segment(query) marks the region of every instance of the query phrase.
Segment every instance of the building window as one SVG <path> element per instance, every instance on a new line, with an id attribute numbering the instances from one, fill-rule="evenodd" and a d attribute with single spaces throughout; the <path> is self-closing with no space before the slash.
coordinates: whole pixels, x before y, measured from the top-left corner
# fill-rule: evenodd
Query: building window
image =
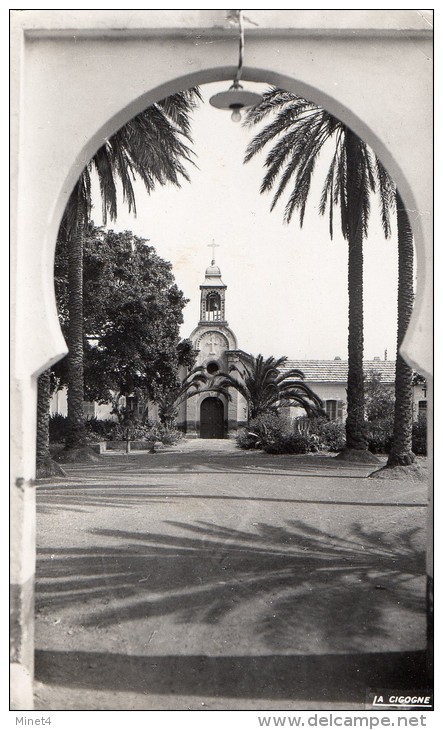
<path id="1" fill-rule="evenodd" d="M 425 400 L 420 400 L 418 403 L 418 419 L 426 419 L 427 413 L 427 401 Z"/>
<path id="2" fill-rule="evenodd" d="M 343 417 L 343 401 L 339 400 L 330 399 L 325 401 L 325 410 L 328 417 L 330 421 L 337 420 L 342 421 Z"/>
<path id="3" fill-rule="evenodd" d="M 219 371 L 219 366 L 217 362 L 213 361 L 209 363 L 208 362 L 207 369 L 206 367 L 208 373 L 211 375 L 212 375 Z"/>
<path id="4" fill-rule="evenodd" d="M 325 408 L 327 415 L 330 420 L 335 420 L 337 417 L 337 401 L 335 400 L 326 400 L 325 404 Z"/>

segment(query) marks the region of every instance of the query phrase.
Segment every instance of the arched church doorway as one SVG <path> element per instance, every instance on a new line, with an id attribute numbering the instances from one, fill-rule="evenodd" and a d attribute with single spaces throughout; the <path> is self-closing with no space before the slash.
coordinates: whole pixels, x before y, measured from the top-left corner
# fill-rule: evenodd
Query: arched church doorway
<path id="1" fill-rule="evenodd" d="M 202 400 L 200 411 L 200 437 L 206 439 L 217 439 L 224 438 L 224 407 L 222 401 L 216 397 L 209 397 Z"/>

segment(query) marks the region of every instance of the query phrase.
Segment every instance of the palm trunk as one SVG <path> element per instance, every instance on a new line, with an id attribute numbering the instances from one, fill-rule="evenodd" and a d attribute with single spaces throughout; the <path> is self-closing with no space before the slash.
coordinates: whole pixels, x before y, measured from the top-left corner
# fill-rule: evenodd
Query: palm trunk
<path id="1" fill-rule="evenodd" d="M 365 419 L 363 356 L 363 237 L 361 207 L 361 180 L 358 161 L 360 140 L 348 129 L 346 133 L 347 196 L 349 222 L 348 245 L 348 292 L 349 298 L 348 361 L 347 402 L 346 437 L 346 448 L 364 451 L 368 449 L 367 429 Z"/>
<path id="2" fill-rule="evenodd" d="M 407 213 L 397 190 L 396 199 L 397 209 L 398 243 L 398 261 L 397 342 L 394 424 L 393 443 L 386 466 L 410 465 L 415 461 L 415 456 L 412 451 L 412 417 L 413 397 L 412 370 L 400 355 L 400 348 L 407 330 L 412 312 L 414 295 L 413 290 L 413 236 Z"/>
<path id="3" fill-rule="evenodd" d="M 68 282 L 69 292 L 68 299 L 69 321 L 67 336 L 67 341 L 69 352 L 67 357 L 68 373 L 68 391 L 67 400 L 68 432 L 66 440 L 66 449 L 72 450 L 81 448 L 86 445 L 83 409 L 84 394 L 83 351 L 83 231 L 80 224 L 75 234 L 71 236 L 67 248 L 68 254 Z"/>
<path id="4" fill-rule="evenodd" d="M 64 470 L 51 457 L 49 446 L 50 393 L 50 370 L 48 369 L 41 374 L 38 379 L 37 404 L 37 430 L 36 453 L 36 478 L 44 478 L 54 476 L 65 476 Z"/>
<path id="5" fill-rule="evenodd" d="M 41 374 L 38 379 L 37 404 L 37 431 L 36 454 L 37 470 L 39 465 L 50 459 L 49 440 L 50 395 L 50 370 L 48 369 Z"/>

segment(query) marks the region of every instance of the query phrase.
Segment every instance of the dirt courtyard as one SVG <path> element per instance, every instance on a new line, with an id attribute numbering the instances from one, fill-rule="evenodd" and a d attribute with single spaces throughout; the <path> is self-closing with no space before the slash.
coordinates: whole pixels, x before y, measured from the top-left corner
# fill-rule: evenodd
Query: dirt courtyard
<path id="1" fill-rule="evenodd" d="M 415 689 L 427 687 L 426 666 L 425 557 L 428 484 L 397 480 L 365 479 L 373 467 L 343 464 L 326 455 L 278 456 L 239 451 L 230 441 L 194 441 L 160 453 L 108 454 L 96 465 L 66 467 L 67 477 L 37 483 L 37 540 L 35 710 L 363 710 L 370 690 L 381 688 Z"/>

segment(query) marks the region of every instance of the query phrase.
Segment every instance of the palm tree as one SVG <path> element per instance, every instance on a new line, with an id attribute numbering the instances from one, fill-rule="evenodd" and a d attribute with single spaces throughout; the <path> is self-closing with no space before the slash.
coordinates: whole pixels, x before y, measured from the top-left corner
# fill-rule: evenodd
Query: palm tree
<path id="1" fill-rule="evenodd" d="M 397 218 L 398 242 L 398 283 L 397 306 L 397 342 L 393 441 L 386 466 L 373 472 L 370 476 L 377 478 L 384 476 L 392 477 L 392 469 L 399 466 L 414 466 L 410 472 L 410 477 L 420 480 L 427 478 L 425 474 L 417 465 L 415 455 L 412 450 L 413 395 L 414 375 L 413 371 L 400 354 L 400 348 L 409 325 L 414 302 L 413 273 L 414 251 L 412 230 L 406 209 L 399 193 L 392 181 L 392 187 L 394 194 Z"/>
<path id="2" fill-rule="evenodd" d="M 152 192 L 156 184 L 164 185 L 169 182 L 179 187 L 181 179 L 190 180 L 183 163 L 192 162 L 192 153 L 184 140 L 191 141 L 189 116 L 200 97 L 198 90 L 192 89 L 171 96 L 153 105 L 132 119 L 104 143 L 84 169 L 71 194 L 60 226 L 60 234 L 68 243 L 69 319 L 67 339 L 68 349 L 68 435 L 64 452 L 59 458 L 64 460 L 76 457 L 85 444 L 83 409 L 84 392 L 83 371 L 83 238 L 91 215 L 91 175 L 94 170 L 99 180 L 102 203 L 102 215 L 105 225 L 108 218 L 115 220 L 117 213 L 117 182 L 121 184 L 123 199 L 127 204 L 130 212 L 137 213 L 133 181 L 138 177 L 142 180 L 148 193 Z"/>
<path id="3" fill-rule="evenodd" d="M 332 156 L 320 200 L 320 214 L 329 213 L 329 235 L 333 238 L 333 216 L 335 207 L 339 206 L 342 236 L 348 241 L 348 291 L 349 297 L 348 362 L 346 440 L 346 448 L 340 458 L 351 458 L 357 450 L 359 459 L 375 460 L 369 453 L 364 409 L 363 340 L 363 239 L 367 236 L 371 196 L 379 182 L 382 191 L 383 169 L 365 143 L 341 121 L 313 103 L 286 91 L 271 88 L 264 94 L 262 102 L 250 109 L 246 117 L 245 124 L 252 127 L 260 123 L 269 115 L 275 115 L 270 124 L 262 128 L 247 147 L 245 162 L 249 161 L 269 143 L 274 143 L 265 160 L 266 173 L 259 192 L 264 193 L 276 187 L 271 206 L 272 211 L 290 183 L 292 187 L 285 207 L 284 219 L 288 224 L 297 210 L 301 227 L 303 222 L 312 180 L 318 158 L 327 143 L 331 146 Z M 386 237 L 390 234 L 389 217 L 390 198 L 380 194 L 382 223 Z"/>
<path id="4" fill-rule="evenodd" d="M 185 378 L 181 382 L 177 382 L 174 387 L 157 387 L 154 399 L 154 401 L 158 406 L 158 413 L 160 422 L 168 428 L 174 427 L 178 413 L 179 406 L 186 400 L 202 392 L 202 386 L 208 386 L 209 378 L 204 367 L 198 366 L 191 370 Z"/>
<path id="5" fill-rule="evenodd" d="M 412 232 L 407 212 L 398 191 L 396 191 L 397 222 L 398 234 L 398 288 L 397 311 L 397 345 L 395 387 L 394 429 L 392 446 L 386 467 L 405 466 L 415 463 L 415 456 L 412 450 L 412 416 L 413 394 L 413 371 L 400 354 L 400 348 L 407 330 L 412 312 L 414 299 L 413 282 L 413 267 L 414 253 Z"/>
<path id="6" fill-rule="evenodd" d="M 281 370 L 287 361 L 287 356 L 276 359 L 272 357 L 265 358 L 260 354 L 256 357 L 249 355 L 247 361 L 243 360 L 241 368 L 233 364 L 230 368 L 230 374 L 220 373 L 215 379 L 216 384 L 222 389 L 234 388 L 244 397 L 248 406 L 248 422 L 266 413 L 276 412 L 281 405 L 293 405 L 302 407 L 309 414 L 314 414 L 321 410 L 322 404 L 321 400 L 304 381 L 304 374 L 298 369 Z"/>
<path id="7" fill-rule="evenodd" d="M 51 370 L 47 369 L 38 377 L 37 410 L 37 429 L 36 452 L 36 474 L 40 478 L 56 475 L 64 476 L 65 472 L 57 463 L 52 460 L 49 447 L 49 428 L 50 408 L 51 386 Z"/>
<path id="8" fill-rule="evenodd" d="M 172 387 L 168 386 L 157 386 L 153 401 L 159 406 L 158 414 L 160 422 L 167 427 L 171 428 L 175 424 L 178 413 L 179 406 L 188 399 L 204 392 L 218 393 L 224 396 L 229 401 L 231 398 L 228 388 L 220 380 L 221 372 L 211 378 L 208 374 L 205 367 L 201 366 L 195 366 L 183 380 Z"/>

